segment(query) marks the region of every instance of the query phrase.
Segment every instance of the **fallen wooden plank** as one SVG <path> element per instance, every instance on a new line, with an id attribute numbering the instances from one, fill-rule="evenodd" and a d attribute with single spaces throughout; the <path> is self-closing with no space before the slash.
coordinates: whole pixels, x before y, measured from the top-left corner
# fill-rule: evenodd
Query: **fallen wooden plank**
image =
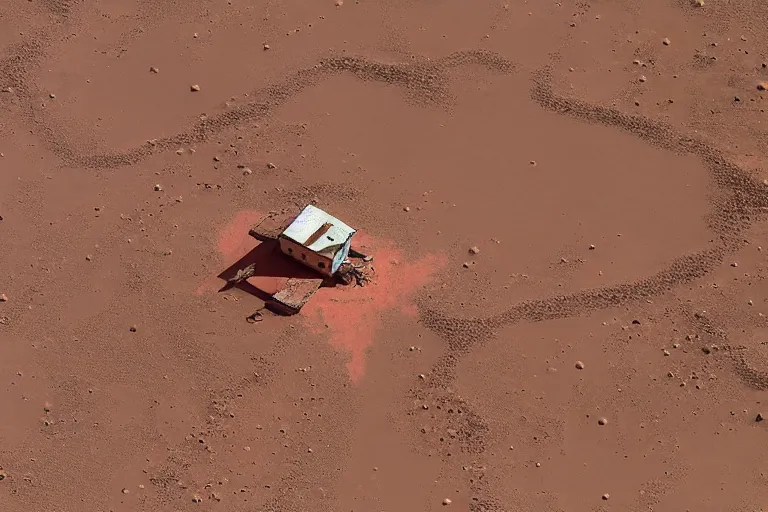
<path id="1" fill-rule="evenodd" d="M 324 279 L 320 276 L 309 278 L 290 278 L 282 289 L 273 295 L 267 306 L 271 309 L 281 314 L 285 314 L 289 315 L 298 313 L 301 309 L 318 290 L 322 286 Z"/>
<path id="2" fill-rule="evenodd" d="M 260 220 L 258 223 L 249 230 L 249 235 L 261 241 L 267 241 L 276 240 L 283 231 L 288 227 L 295 216 L 293 216 L 286 214 L 277 214 L 273 215 L 269 215 Z"/>

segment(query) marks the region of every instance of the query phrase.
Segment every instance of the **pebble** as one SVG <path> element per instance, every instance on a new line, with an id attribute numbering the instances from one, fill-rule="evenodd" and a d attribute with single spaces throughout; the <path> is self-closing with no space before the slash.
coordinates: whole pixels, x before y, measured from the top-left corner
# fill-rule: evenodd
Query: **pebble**
<path id="1" fill-rule="evenodd" d="M 191 91 L 193 92 L 197 92 L 201 90 L 199 85 L 195 84 L 194 84 L 190 86 Z"/>
<path id="2" fill-rule="evenodd" d="M 476 246 L 474 246 L 469 249 L 469 253 L 475 255 L 479 254 L 480 253 L 480 249 Z"/>
<path id="3" fill-rule="evenodd" d="M 0 302 L 7 302 L 9 300 L 6 294 L 0 294 Z"/>
<path id="4" fill-rule="evenodd" d="M 602 417 L 598 419 L 598 424 L 602 426 L 607 425 L 608 423 L 608 419 L 604 417 Z"/>
<path id="5" fill-rule="evenodd" d="M 445 498 L 442 502 L 443 505 L 446 506 L 450 505 L 452 502 L 453 501 L 448 498 Z"/>
<path id="6" fill-rule="evenodd" d="M 610 497 L 610 494 L 606 493 L 602 495 L 602 500 L 603 500 L 607 501 Z"/>
<path id="7" fill-rule="evenodd" d="M 665 46 L 669 46 L 671 43 L 671 42 L 668 38 L 664 38 L 662 41 L 662 42 Z"/>
<path id="8" fill-rule="evenodd" d="M 583 370 L 585 367 L 584 363 L 582 361 L 578 361 L 575 363 L 575 367 L 580 370 Z"/>
<path id="9" fill-rule="evenodd" d="M 159 73 L 159 69 L 157 67 L 151 66 L 149 69 L 150 72 L 155 74 Z"/>

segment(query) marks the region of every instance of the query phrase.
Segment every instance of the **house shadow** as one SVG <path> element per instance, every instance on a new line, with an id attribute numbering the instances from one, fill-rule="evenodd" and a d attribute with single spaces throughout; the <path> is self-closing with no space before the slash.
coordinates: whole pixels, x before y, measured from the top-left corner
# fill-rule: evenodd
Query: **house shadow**
<path id="1" fill-rule="evenodd" d="M 225 285 L 218 292 L 222 292 L 234 288 L 238 289 L 255 296 L 266 302 L 270 302 L 273 295 L 282 289 L 290 279 L 310 279 L 314 280 L 320 278 L 319 274 L 287 256 L 281 251 L 277 240 L 264 240 L 233 264 L 221 273 L 217 277 L 225 281 Z M 254 268 L 254 275 L 237 283 L 227 282 L 241 270 L 253 264 Z M 331 279 L 327 279 L 323 282 L 323 286 L 334 286 L 335 282 Z"/>

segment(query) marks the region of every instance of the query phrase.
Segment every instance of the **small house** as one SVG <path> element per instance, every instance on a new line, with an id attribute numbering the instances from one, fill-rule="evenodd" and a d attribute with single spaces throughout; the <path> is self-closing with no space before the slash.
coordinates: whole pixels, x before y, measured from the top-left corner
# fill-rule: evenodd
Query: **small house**
<path id="1" fill-rule="evenodd" d="M 308 205 L 301 212 L 278 237 L 281 251 L 291 257 L 326 276 L 332 276 L 346 259 L 350 250 L 351 240 L 356 231 L 348 225 L 313 205 Z"/>

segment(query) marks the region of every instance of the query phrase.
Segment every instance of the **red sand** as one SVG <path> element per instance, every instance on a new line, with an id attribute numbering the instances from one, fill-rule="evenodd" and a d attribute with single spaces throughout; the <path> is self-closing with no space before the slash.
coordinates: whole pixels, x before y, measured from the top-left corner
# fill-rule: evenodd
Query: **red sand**
<path id="1" fill-rule="evenodd" d="M 768 272 L 766 91 L 758 85 L 768 81 L 768 12 L 758 0 L 519 2 L 195 2 L 34 0 L 2 3 L 0 22 L 0 511 L 152 511 L 517 511 L 738 512 L 763 510 L 768 500 L 764 463 L 768 409 Z M 267 316 L 257 325 L 244 321 L 263 301 L 242 288 L 222 291 L 221 273 L 257 246 L 246 231 L 262 212 L 298 207 L 313 201 L 361 230 L 357 238 L 374 254 L 377 279 L 370 286 L 321 290 L 298 317 Z M 277 287 L 284 274 L 259 278 Z"/>
<path id="2" fill-rule="evenodd" d="M 446 257 L 427 254 L 415 262 L 404 261 L 402 252 L 391 243 L 374 239 L 359 231 L 355 236 L 355 240 L 365 252 L 377 255 L 374 263 L 375 277 L 371 284 L 360 288 L 322 288 L 301 312 L 309 319 L 308 329 L 318 334 L 325 334 L 327 327 L 329 341 L 334 347 L 349 352 L 349 360 L 347 366 L 351 380 L 356 383 L 364 374 L 366 351 L 377 337 L 382 315 L 392 309 L 399 309 L 399 313 L 409 314 L 414 307 L 413 294 L 427 283 L 430 277 L 445 265 Z"/>

